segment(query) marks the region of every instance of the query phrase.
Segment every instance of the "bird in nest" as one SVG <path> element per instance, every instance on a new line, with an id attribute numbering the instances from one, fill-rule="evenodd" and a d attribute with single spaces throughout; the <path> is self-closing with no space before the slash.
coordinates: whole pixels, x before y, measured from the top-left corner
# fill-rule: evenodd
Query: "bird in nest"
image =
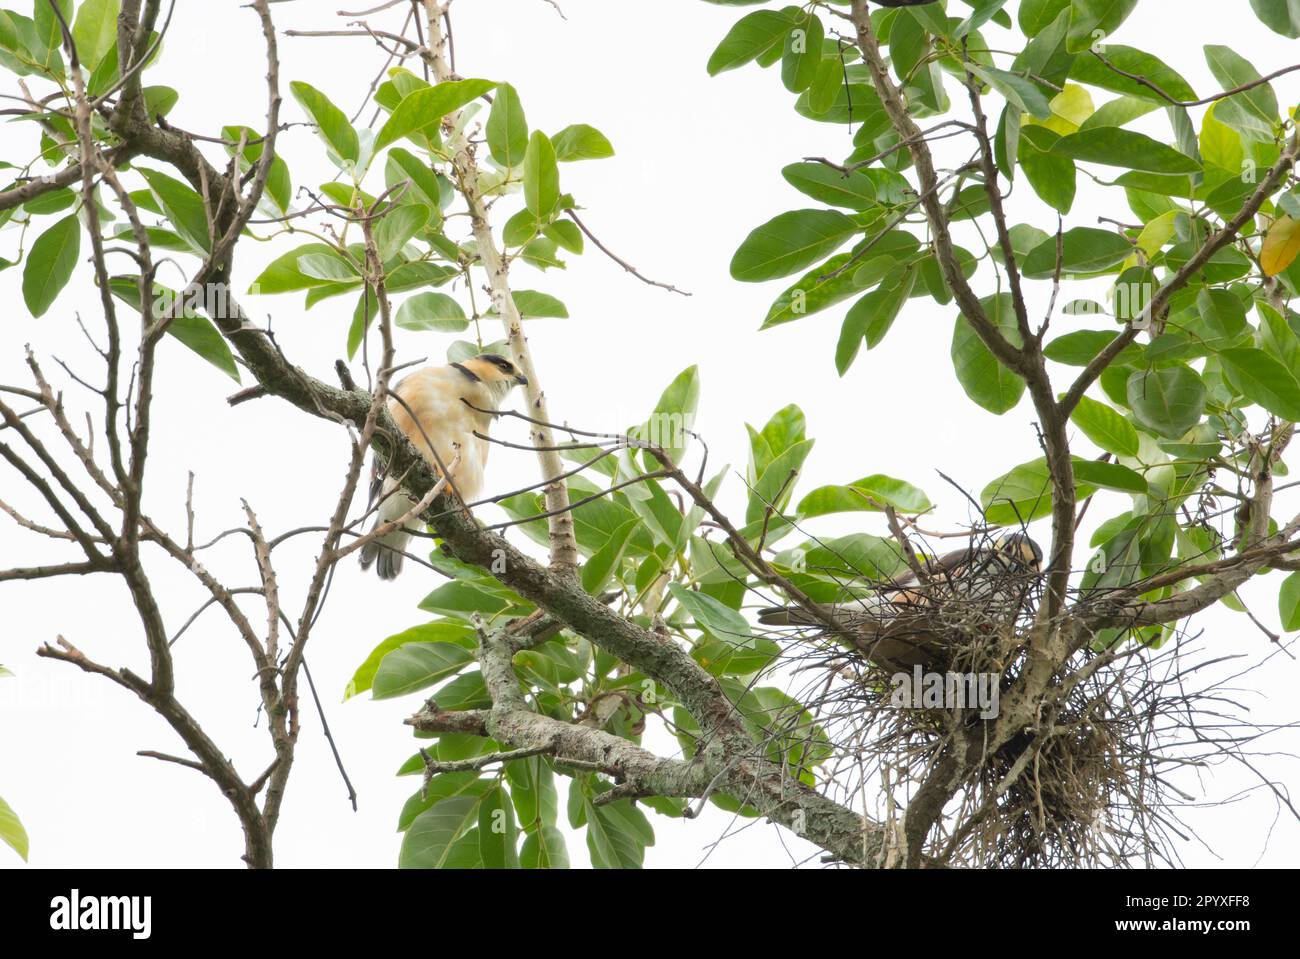
<path id="1" fill-rule="evenodd" d="M 482 353 L 466 360 L 438 367 L 425 367 L 405 377 L 393 388 L 388 410 L 399 428 L 440 476 L 445 464 L 454 490 L 466 504 L 481 495 L 490 444 L 487 438 L 493 418 L 515 386 L 526 386 L 529 380 L 510 360 L 493 353 Z M 377 461 L 372 472 L 369 506 L 377 512 L 371 529 L 402 519 L 412 509 L 413 501 L 401 492 L 397 478 L 381 474 Z M 404 550 L 412 534 L 402 526 L 364 546 L 359 553 L 362 569 L 375 565 L 380 579 L 391 580 L 401 572 Z"/>
<path id="2" fill-rule="evenodd" d="M 819 609 L 833 617 L 849 631 L 848 639 L 872 662 L 884 668 L 908 670 L 917 665 L 934 666 L 942 664 L 962 637 L 1011 625 L 1025 609 L 1032 586 L 1042 566 L 1043 554 L 1038 544 L 1022 532 L 1002 536 L 989 546 L 968 546 L 923 563 L 924 579 L 914 570 L 874 590 L 870 595 L 843 603 L 820 605 Z M 816 626 L 828 631 L 824 622 L 803 608 L 771 607 L 759 611 L 760 624 L 778 626 Z"/>

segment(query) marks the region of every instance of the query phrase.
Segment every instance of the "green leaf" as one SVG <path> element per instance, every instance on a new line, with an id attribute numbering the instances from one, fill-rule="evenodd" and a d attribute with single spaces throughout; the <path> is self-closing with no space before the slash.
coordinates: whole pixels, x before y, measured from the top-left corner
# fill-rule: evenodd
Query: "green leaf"
<path id="1" fill-rule="evenodd" d="M 980 499 L 988 522 L 999 525 L 1017 526 L 1051 513 L 1052 483 L 1045 459 L 1041 458 L 1015 467 L 1006 474 L 988 484 L 981 493 Z M 1083 499 L 1095 492 L 1095 487 L 1076 482 L 1076 496 Z"/>
<path id="2" fill-rule="evenodd" d="M 516 166 L 522 162 L 528 145 L 529 133 L 525 115 L 516 90 L 511 84 L 503 83 L 498 85 L 485 130 L 491 155 L 496 162 L 507 168 Z"/>
<path id="3" fill-rule="evenodd" d="M 1249 0 L 1257 17 L 1273 31 L 1293 39 L 1300 38 L 1300 0 Z"/>
<path id="4" fill-rule="evenodd" d="M 951 355 L 958 379 L 968 396 L 983 408 L 1000 416 L 1017 405 L 1025 389 L 1025 380 L 999 363 L 964 316 L 959 314 L 955 325 L 951 347 Z M 987 316 L 1011 343 L 1019 347 L 1021 341 L 1011 295 L 1005 293 L 981 299 L 981 304 Z"/>
<path id="5" fill-rule="evenodd" d="M 549 138 L 541 131 L 534 131 L 528 142 L 524 163 L 524 183 L 525 207 L 539 220 L 549 217 L 558 206 L 560 194 L 556 152 Z"/>
<path id="6" fill-rule="evenodd" d="M 1071 419 L 1090 440 L 1103 450 L 1121 456 L 1133 457 L 1139 453 L 1139 443 L 1136 430 L 1123 416 L 1112 408 L 1089 397 L 1083 396 L 1071 414 Z"/>
<path id="7" fill-rule="evenodd" d="M 376 152 L 401 138 L 431 130 L 435 132 L 444 117 L 474 100 L 496 86 L 494 82 L 481 79 L 465 79 L 446 82 L 416 90 L 403 98 L 392 112 L 377 136 L 374 148 Z"/>
<path id="8" fill-rule="evenodd" d="M 1196 161 L 1182 153 L 1145 135 L 1116 127 L 1098 127 L 1082 130 L 1061 138 L 1052 148 L 1052 152 L 1075 159 L 1161 174 L 1197 173 L 1202 169 Z"/>
<path id="9" fill-rule="evenodd" d="M 1111 331 L 1079 330 L 1060 336 L 1046 345 L 1044 353 L 1049 360 L 1071 366 L 1085 367 L 1120 333 Z M 1140 357 L 1140 349 L 1131 344 L 1122 350 L 1115 364 L 1121 365 L 1132 362 Z"/>
<path id="10" fill-rule="evenodd" d="M 139 172 L 147 182 L 151 191 L 174 228 L 191 246 L 196 253 L 205 254 L 211 251 L 211 241 L 207 214 L 202 197 L 185 183 L 158 171 L 138 167 Z"/>
<path id="11" fill-rule="evenodd" d="M 876 206 L 876 192 L 874 182 L 870 177 L 859 171 L 844 173 L 825 164 L 814 162 L 801 162 L 788 165 L 781 172 L 786 181 L 803 193 L 821 202 L 858 211 L 864 211 Z"/>
<path id="12" fill-rule="evenodd" d="M 1216 103 L 1215 118 L 1237 129 L 1244 129 L 1271 138 L 1274 127 L 1280 122 L 1278 101 L 1271 85 L 1261 84 Z M 1213 74 L 1226 91 L 1258 80 L 1262 77 L 1252 64 L 1229 47 L 1220 45 L 1206 45 L 1204 51 L 1206 60 Z"/>
<path id="13" fill-rule="evenodd" d="M 1078 227 L 1067 231 L 1062 235 L 1061 252 L 1061 269 L 1064 274 L 1085 274 L 1105 270 L 1125 260 L 1134 250 L 1133 244 L 1126 237 L 1111 231 L 1088 227 Z M 1056 269 L 1057 257 L 1056 237 L 1052 237 L 1033 249 L 1023 263 L 1023 271 L 1026 276 L 1035 279 L 1052 277 Z"/>
<path id="14" fill-rule="evenodd" d="M 478 821 L 479 797 L 461 795 L 444 799 L 416 817 L 404 834 L 398 861 L 399 868 L 451 868 L 456 841 Z"/>
<path id="15" fill-rule="evenodd" d="M 914 266 L 891 273 L 883 279 L 878 288 L 860 298 L 846 314 L 836 350 L 835 361 L 838 374 L 843 377 L 855 359 L 863 342 L 869 351 L 879 344 L 890 329 L 911 293 L 918 271 Z"/>
<path id="16" fill-rule="evenodd" d="M 1078 56 L 1070 66 L 1070 78 L 1087 85 L 1098 87 L 1146 102 L 1146 112 L 1151 109 L 1150 104 L 1168 105 L 1168 101 L 1149 87 L 1130 78 L 1127 74 L 1143 77 L 1177 100 L 1190 101 L 1198 99 L 1196 92 L 1182 76 L 1154 55 L 1125 45 L 1106 43 L 1102 52 L 1106 62 L 1090 53 Z M 1120 105 L 1111 108 L 1126 111 L 1126 116 L 1118 122 L 1105 124 L 1119 126 L 1141 114 L 1132 112 L 1136 107 Z"/>
<path id="17" fill-rule="evenodd" d="M 385 168 L 385 185 L 391 189 L 404 181 L 410 181 L 410 187 L 401 197 L 401 203 L 414 202 L 428 207 L 431 211 L 435 222 L 440 221 L 444 192 L 449 183 L 434 172 L 427 163 L 402 147 L 393 147 L 389 152 Z"/>
<path id="18" fill-rule="evenodd" d="M 815 441 L 810 439 L 796 443 L 775 457 L 759 476 L 750 493 L 746 514 L 746 524 L 760 523 L 771 509 L 775 513 L 781 513 L 792 496 L 799 472 Z M 780 518 L 774 515 L 768 526 L 778 522 Z"/>
<path id="19" fill-rule="evenodd" d="M 806 518 L 850 511 L 881 511 L 886 506 L 892 506 L 906 513 L 920 513 L 931 508 L 931 503 L 923 491 L 909 483 L 883 474 L 874 474 L 844 486 L 826 486 L 813 490 L 802 499 L 797 508 L 800 518 Z"/>
<path id="20" fill-rule="evenodd" d="M 1287 632 L 1292 632 L 1300 630 L 1300 572 L 1292 572 L 1281 584 L 1279 595 L 1279 606 L 1282 628 Z"/>
<path id="21" fill-rule="evenodd" d="M 1160 436 L 1173 439 L 1179 438 L 1199 421 L 1204 412 L 1207 396 L 1205 384 L 1193 369 L 1184 365 L 1173 365 L 1152 370 L 1135 372 L 1128 378 L 1126 386 L 1128 403 L 1141 424 Z"/>
<path id="22" fill-rule="evenodd" d="M 329 148 L 340 160 L 355 164 L 360 154 L 358 135 L 344 113 L 322 92 L 302 81 L 293 81 L 290 85 L 292 93 L 316 126 L 319 134 Z"/>
<path id="23" fill-rule="evenodd" d="M 830 254 L 860 228 L 855 220 L 838 211 L 806 209 L 783 213 L 752 231 L 733 256 L 730 267 L 732 277 L 743 282 L 758 282 L 785 276 L 804 268 Z"/>
<path id="24" fill-rule="evenodd" d="M 474 652 L 450 643 L 413 642 L 401 645 L 384 656 L 375 674 L 372 684 L 373 699 L 385 699 L 408 694 L 428 687 L 459 672 L 474 661 Z"/>
<path id="25" fill-rule="evenodd" d="M 361 278 L 351 263 L 336 250 L 330 250 L 330 252 L 315 252 L 303 254 L 298 258 L 297 267 L 305 277 L 329 283 L 344 283 L 359 282 Z"/>
<path id="26" fill-rule="evenodd" d="M 1251 347 L 1223 349 L 1218 355 L 1228 381 L 1250 401 L 1285 420 L 1293 422 L 1300 420 L 1300 384 L 1292 372 L 1263 350 Z"/>
<path id="27" fill-rule="evenodd" d="M 516 844 L 518 831 L 511 804 L 504 790 L 499 786 L 484 795 L 479 805 L 478 824 L 479 850 L 483 865 L 489 869 L 519 868 Z"/>
<path id="28" fill-rule="evenodd" d="M 1053 23 L 1062 12 L 1070 6 L 1070 0 L 1022 0 L 1017 13 L 1017 21 L 1022 32 L 1029 37 L 1035 37 L 1044 29 Z"/>
<path id="29" fill-rule="evenodd" d="M 1014 73 L 996 68 L 968 63 L 968 69 L 995 89 L 1010 103 L 1020 110 L 1040 119 L 1052 117 L 1052 111 L 1047 97 L 1033 81 Z"/>
<path id="30" fill-rule="evenodd" d="M 1080 53 L 1087 50 L 1096 43 L 1105 43 L 1137 6 L 1137 0 L 1072 0 L 1069 30 L 1067 37 L 1067 50 L 1072 53 Z"/>
<path id="31" fill-rule="evenodd" d="M 529 290 L 515 290 L 512 294 L 516 307 L 522 318 L 568 318 L 569 314 L 567 308 L 562 301 L 551 295 L 537 291 Z"/>
<path id="32" fill-rule="evenodd" d="M 680 462 L 691 437 L 685 432 L 692 427 L 699 400 L 701 384 L 698 365 L 692 365 L 678 374 L 662 394 L 650 419 L 638 429 L 636 435 L 657 444 L 669 454 L 675 462 Z"/>
<path id="33" fill-rule="evenodd" d="M 743 66 L 783 43 L 788 30 L 793 27 L 795 20 L 783 11 L 761 10 L 747 15 L 736 22 L 711 54 L 706 68 L 710 77 Z"/>
<path id="34" fill-rule="evenodd" d="M 526 836 L 519 855 L 521 867 L 531 869 L 569 869 L 569 861 L 563 834 L 555 827 L 549 824 L 542 824 Z"/>
<path id="35" fill-rule="evenodd" d="M 81 64 L 88 70 L 93 70 L 116 43 L 117 19 L 120 12 L 120 0 L 83 0 L 78 10 L 72 29 L 72 35 Z"/>
<path id="36" fill-rule="evenodd" d="M 597 128 L 584 124 L 575 124 L 564 128 L 552 138 L 557 160 L 561 162 L 570 162 L 588 159 L 601 159 L 613 156 L 615 152 L 609 140 Z"/>
<path id="37" fill-rule="evenodd" d="M 28 858 L 29 852 L 29 840 L 27 834 L 13 809 L 0 797 L 0 838 L 16 852 L 25 862 Z"/>
<path id="38" fill-rule="evenodd" d="M 1057 139 L 1057 135 L 1044 127 L 1024 126 L 1022 130 L 1017 156 L 1020 165 L 1036 194 L 1045 202 L 1061 213 L 1068 213 L 1072 207 L 1077 187 L 1077 171 L 1071 159 L 1049 152 Z"/>
<path id="39" fill-rule="evenodd" d="M 736 611 L 727 607 L 713 597 L 704 593 L 688 589 L 676 582 L 669 584 L 669 589 L 673 596 L 691 615 L 697 626 L 707 630 L 715 637 L 727 643 L 745 646 L 751 646 L 754 638 L 749 623 Z"/>
<path id="40" fill-rule="evenodd" d="M 202 307 L 201 298 L 197 295 L 181 304 L 179 293 L 154 284 L 155 302 L 150 311 L 154 320 L 162 316 L 161 306 L 179 306 L 179 310 L 167 325 L 167 333 L 239 383 L 240 375 L 231 350 L 227 342 L 211 321 L 197 312 Z M 134 276 L 119 276 L 110 278 L 109 288 L 112 294 L 139 312 L 140 304 L 138 278 Z"/>
<path id="41" fill-rule="evenodd" d="M 416 626 L 389 637 L 379 644 L 356 670 L 345 691 L 344 699 L 348 699 L 372 688 L 374 678 L 383 659 L 393 650 L 411 643 L 448 643 L 472 650 L 475 644 L 474 631 L 468 626 L 449 621 L 439 621 Z"/>
<path id="42" fill-rule="evenodd" d="M 583 587 L 588 593 L 597 594 L 603 589 L 617 568 L 632 537 L 642 523 L 639 519 L 632 519 L 620 526 L 609 539 L 587 561 L 582 568 L 581 579 Z"/>
<path id="43" fill-rule="evenodd" d="M 1114 463 L 1108 463 L 1072 457 L 1073 469 L 1077 482 L 1100 488 L 1110 489 L 1133 494 L 1147 494 L 1150 490 L 1148 482 L 1138 473 L 1127 467 Z"/>
<path id="44" fill-rule="evenodd" d="M 303 290 L 322 285 L 327 282 L 302 272 L 299 262 L 306 256 L 338 256 L 335 248 L 328 244 L 316 242 L 306 244 L 284 253 L 269 264 L 250 286 L 249 293 L 255 295 L 266 295 Z"/>
<path id="45" fill-rule="evenodd" d="M 599 869 L 640 869 L 643 863 L 646 844 L 627 817 L 633 815 L 645 819 L 627 799 L 606 806 L 596 806 L 588 799 L 584 799 L 584 807 L 587 824 L 587 843 L 593 867 Z M 625 806 L 631 812 L 621 815 L 616 811 L 618 806 Z"/>
<path id="46" fill-rule="evenodd" d="M 406 203 L 389 210 L 379 219 L 374 231 L 374 237 L 380 262 L 386 262 L 396 256 L 409 241 L 428 223 L 431 212 L 428 207 L 417 203 Z"/>
<path id="47" fill-rule="evenodd" d="M 785 88 L 793 93 L 800 93 L 809 88 L 815 79 L 822 55 L 824 30 L 819 18 L 810 11 L 802 21 L 786 32 L 783 47 L 781 76 Z"/>
<path id="48" fill-rule="evenodd" d="M 292 198 L 292 183 L 290 171 L 282 157 L 276 156 L 272 159 L 265 188 L 265 194 L 281 212 L 289 212 Z M 260 140 L 261 135 L 249 127 L 237 126 L 226 126 L 222 128 L 222 138 L 229 142 L 224 145 L 227 153 L 233 156 L 242 134 L 247 144 L 242 154 L 240 168 L 245 171 L 254 167 L 262 155 L 264 143 L 251 141 Z"/>
<path id="49" fill-rule="evenodd" d="M 31 248 L 23 271 L 22 290 L 26 307 L 33 317 L 40 317 L 46 312 L 70 279 L 80 252 L 80 225 L 76 215 L 71 215 L 56 222 L 39 236 Z"/>
<path id="50" fill-rule="evenodd" d="M 410 297 L 401 304 L 395 318 L 396 326 L 411 330 L 445 332 L 458 332 L 467 329 L 469 321 L 463 309 L 455 299 L 443 293 L 429 291 Z"/>

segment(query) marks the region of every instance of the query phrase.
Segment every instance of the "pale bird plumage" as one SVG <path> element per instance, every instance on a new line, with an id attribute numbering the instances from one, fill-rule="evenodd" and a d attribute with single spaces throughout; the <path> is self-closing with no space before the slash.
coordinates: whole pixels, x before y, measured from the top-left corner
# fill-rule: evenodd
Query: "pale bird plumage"
<path id="1" fill-rule="evenodd" d="M 405 377 L 391 389 L 396 398 L 389 400 L 389 411 L 398 427 L 424 456 L 434 471 L 441 473 L 440 462 L 449 468 L 451 483 L 464 502 L 471 503 L 482 494 L 490 444 L 486 439 L 494 416 L 515 386 L 529 382 L 510 361 L 495 354 L 481 354 L 461 362 L 438 367 L 425 367 Z M 412 535 L 404 528 L 396 529 L 362 548 L 360 555 L 363 570 L 374 564 L 381 579 L 394 579 L 402 568 L 403 553 Z M 414 502 L 399 489 L 395 477 L 387 477 L 371 486 L 371 507 L 380 499 L 372 529 L 399 520 L 410 511 Z"/>

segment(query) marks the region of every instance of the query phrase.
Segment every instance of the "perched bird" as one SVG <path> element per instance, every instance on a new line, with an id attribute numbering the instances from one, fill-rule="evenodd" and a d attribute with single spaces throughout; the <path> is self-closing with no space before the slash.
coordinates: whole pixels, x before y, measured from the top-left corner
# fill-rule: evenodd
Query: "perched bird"
<path id="1" fill-rule="evenodd" d="M 1024 533 L 1013 533 L 996 540 L 991 547 L 969 547 L 954 551 L 923 564 L 929 582 L 925 582 L 913 570 L 862 599 L 820 607 L 851 630 L 850 640 L 875 664 L 892 670 L 942 663 L 948 650 L 963 633 L 953 625 L 955 620 L 976 621 L 975 629 L 1013 622 L 1022 612 L 1033 579 L 1042 567 L 1042 548 Z M 801 608 L 771 607 L 759 611 L 759 622 L 766 625 L 825 626 L 819 619 Z"/>
<path id="2" fill-rule="evenodd" d="M 482 491 L 490 442 L 480 437 L 488 435 L 491 421 L 515 385 L 527 385 L 528 380 L 508 358 L 485 352 L 461 362 L 439 367 L 426 367 L 403 378 L 393 389 L 389 409 L 395 423 L 437 472 L 440 462 L 448 467 L 455 489 L 466 503 L 473 501 Z M 362 547 L 359 559 L 364 570 L 375 564 L 380 579 L 391 580 L 401 571 L 404 549 L 411 534 L 403 527 Z M 372 529 L 399 519 L 412 509 L 412 500 L 401 492 L 396 477 L 381 478 L 376 467 L 370 489 L 370 506 L 380 501 Z"/>

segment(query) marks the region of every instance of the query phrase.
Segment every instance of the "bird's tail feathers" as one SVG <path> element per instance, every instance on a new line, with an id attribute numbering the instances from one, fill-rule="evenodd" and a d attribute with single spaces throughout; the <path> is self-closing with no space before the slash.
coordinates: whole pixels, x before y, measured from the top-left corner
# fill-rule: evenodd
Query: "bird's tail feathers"
<path id="1" fill-rule="evenodd" d="M 403 554 L 410 537 L 408 530 L 400 528 L 364 545 L 360 551 L 360 565 L 363 570 L 368 570 L 373 564 L 381 580 L 394 580 L 401 571 L 404 558 Z M 409 499 L 396 490 L 396 485 L 390 480 L 385 480 L 379 493 L 384 497 L 378 509 L 370 531 L 399 519 L 412 508 Z M 372 504 L 377 497 L 372 496 Z"/>
<path id="2" fill-rule="evenodd" d="M 758 616 L 760 624 L 776 626 L 789 626 L 798 625 L 803 626 L 816 625 L 820 622 L 808 612 L 797 607 L 768 607 L 759 611 Z"/>

